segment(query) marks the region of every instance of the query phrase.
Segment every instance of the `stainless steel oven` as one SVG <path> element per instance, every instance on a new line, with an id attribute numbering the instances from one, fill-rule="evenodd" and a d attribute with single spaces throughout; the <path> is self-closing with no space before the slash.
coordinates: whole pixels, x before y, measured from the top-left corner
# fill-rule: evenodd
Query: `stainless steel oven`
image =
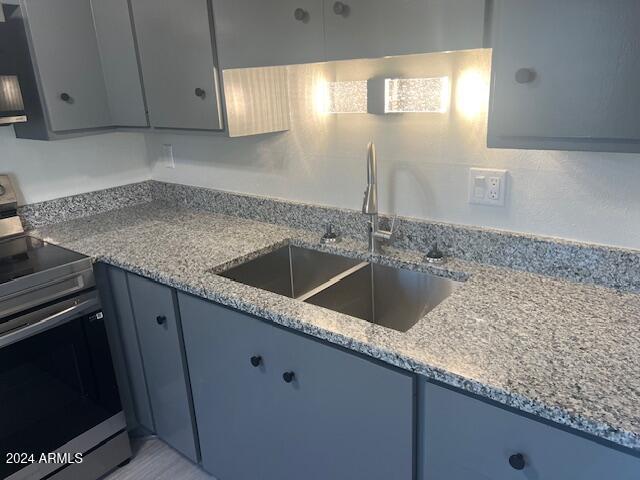
<path id="1" fill-rule="evenodd" d="M 0 455 L 0 478 L 16 479 L 95 480 L 131 457 L 131 452 L 114 372 L 106 330 L 94 279 L 91 259 L 24 234 L 0 240 Z"/>

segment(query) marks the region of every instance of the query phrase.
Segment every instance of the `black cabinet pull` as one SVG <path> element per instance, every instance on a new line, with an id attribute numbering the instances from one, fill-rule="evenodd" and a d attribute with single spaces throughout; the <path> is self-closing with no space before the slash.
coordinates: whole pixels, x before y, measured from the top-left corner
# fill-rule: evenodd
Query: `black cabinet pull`
<path id="1" fill-rule="evenodd" d="M 195 88 L 195 90 L 194 92 L 197 97 L 204 99 L 206 95 L 206 93 L 204 89 L 200 88 Z"/>
<path id="2" fill-rule="evenodd" d="M 517 70 L 515 75 L 515 79 L 517 83 L 521 84 L 525 84 L 530 83 L 534 81 L 536 77 L 536 71 L 530 68 L 522 68 Z"/>
<path id="3" fill-rule="evenodd" d="M 262 357 L 260 356 L 253 356 L 250 358 L 250 362 L 253 367 L 258 367 L 262 362 Z"/>
<path id="4" fill-rule="evenodd" d="M 520 453 L 516 453 L 518 454 L 514 454 L 509 457 L 509 463 L 512 468 L 516 470 L 522 470 L 524 469 L 526 464 L 524 456 Z"/>
<path id="5" fill-rule="evenodd" d="M 59 98 L 63 101 L 67 103 L 73 103 L 72 97 L 68 94 L 68 93 L 64 92 L 60 94 Z"/>
<path id="6" fill-rule="evenodd" d="M 336 1 L 333 5 L 333 11 L 335 15 L 343 16 L 345 17 L 349 15 L 350 11 L 350 7 L 346 4 L 342 2 L 338 1 Z"/>
<path id="7" fill-rule="evenodd" d="M 294 380 L 295 376 L 295 373 L 291 371 L 288 371 L 283 373 L 282 377 L 285 383 L 290 383 Z"/>
<path id="8" fill-rule="evenodd" d="M 309 17 L 309 13 L 307 11 L 302 8 L 296 8 L 294 12 L 294 18 L 298 21 L 304 22 L 308 21 Z"/>
<path id="9" fill-rule="evenodd" d="M 167 319 L 166 316 L 162 315 L 156 317 L 156 321 L 158 325 L 162 325 L 165 324 Z"/>

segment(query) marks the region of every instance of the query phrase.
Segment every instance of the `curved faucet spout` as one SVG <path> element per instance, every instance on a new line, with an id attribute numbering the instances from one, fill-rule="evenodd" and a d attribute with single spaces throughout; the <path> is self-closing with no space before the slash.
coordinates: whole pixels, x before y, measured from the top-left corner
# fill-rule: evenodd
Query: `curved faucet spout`
<path id="1" fill-rule="evenodd" d="M 377 198 L 377 171 L 375 146 L 373 142 L 370 142 L 367 147 L 367 186 L 365 192 L 362 209 L 363 213 L 371 215 L 378 213 Z"/>

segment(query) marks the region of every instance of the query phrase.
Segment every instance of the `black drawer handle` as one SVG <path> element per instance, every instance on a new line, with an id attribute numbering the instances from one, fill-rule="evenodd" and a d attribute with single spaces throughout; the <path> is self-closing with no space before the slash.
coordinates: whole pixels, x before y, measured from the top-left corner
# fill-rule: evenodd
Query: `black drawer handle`
<path id="1" fill-rule="evenodd" d="M 63 101 L 67 103 L 73 103 L 73 99 L 68 93 L 64 92 L 60 94 L 59 98 Z"/>
<path id="2" fill-rule="evenodd" d="M 253 367 L 257 367 L 261 365 L 262 361 L 262 357 L 260 356 L 253 356 L 250 358 L 250 362 Z"/>
<path id="3" fill-rule="evenodd" d="M 512 468 L 516 470 L 522 470 L 525 468 L 526 464 L 523 454 L 519 453 L 515 454 L 514 454 L 509 457 L 509 463 Z"/>
<path id="4" fill-rule="evenodd" d="M 206 97 L 206 93 L 204 89 L 200 88 L 195 88 L 194 92 L 195 96 L 199 97 L 199 98 L 203 99 Z"/>
<path id="5" fill-rule="evenodd" d="M 166 316 L 162 315 L 156 317 L 156 321 L 158 325 L 162 325 L 166 323 L 167 319 Z"/>
<path id="6" fill-rule="evenodd" d="M 290 383 L 294 380 L 295 376 L 295 373 L 291 371 L 288 371 L 283 373 L 282 377 L 285 383 Z"/>

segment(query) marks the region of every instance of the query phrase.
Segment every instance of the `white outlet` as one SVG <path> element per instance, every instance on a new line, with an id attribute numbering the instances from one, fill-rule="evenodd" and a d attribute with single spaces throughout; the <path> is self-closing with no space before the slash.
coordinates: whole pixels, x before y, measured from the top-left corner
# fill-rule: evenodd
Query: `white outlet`
<path id="1" fill-rule="evenodd" d="M 163 164 L 166 168 L 175 168 L 175 163 L 173 153 L 173 148 L 172 144 L 163 144 L 161 148 L 161 160 Z"/>
<path id="2" fill-rule="evenodd" d="M 506 184 L 507 170 L 488 169 L 480 168 L 471 168 L 469 175 L 469 203 L 496 206 L 504 206 L 505 202 Z"/>

